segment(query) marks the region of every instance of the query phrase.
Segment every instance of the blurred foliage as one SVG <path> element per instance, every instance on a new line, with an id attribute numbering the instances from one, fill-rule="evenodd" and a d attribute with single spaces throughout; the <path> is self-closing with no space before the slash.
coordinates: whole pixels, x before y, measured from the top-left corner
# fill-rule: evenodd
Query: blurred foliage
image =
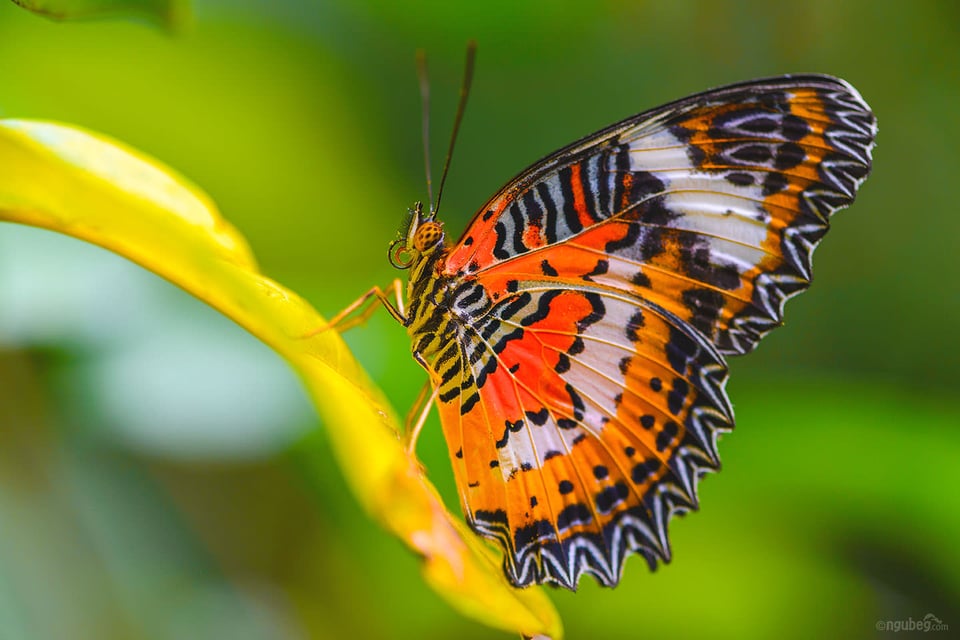
<path id="1" fill-rule="evenodd" d="M 73 20 L 125 16 L 140 16 L 174 29 L 183 27 L 189 16 L 189 0 L 11 0 L 16 4 L 30 11 L 54 20 Z"/>
<path id="2" fill-rule="evenodd" d="M 370 287 L 395 277 L 384 255 L 404 209 L 424 194 L 413 49 L 427 48 L 432 70 L 434 157 L 446 146 L 466 40 L 479 40 L 478 72 L 443 202 L 448 228 L 461 229 L 475 208 L 514 173 L 551 150 L 622 117 L 707 87 L 756 76 L 796 71 L 828 72 L 851 80 L 878 114 L 880 131 L 874 171 L 853 208 L 839 214 L 816 259 L 813 290 L 788 305 L 787 323 L 748 358 L 734 362 L 730 391 L 738 413 L 738 430 L 720 444 L 726 469 L 702 485 L 702 511 L 672 524 L 674 562 L 652 574 L 636 559 L 613 592 L 584 581 L 578 594 L 552 592 L 570 637 L 876 637 L 876 621 L 934 616 L 960 630 L 959 411 L 953 401 L 960 378 L 960 269 L 954 256 L 960 221 L 950 187 L 960 167 L 960 128 L 953 114 L 960 82 L 960 13 L 951 2 L 674 2 L 386 3 L 245 0 L 195 3 L 195 27 L 173 38 L 138 22 L 51 23 L 9 4 L 0 5 L 0 115 L 60 120 L 102 131 L 160 158 L 205 188 L 251 243 L 263 270 L 330 315 Z M 0 227 L 0 634 L 14 638 L 481 638 L 495 635 L 449 609 L 420 579 L 417 559 L 364 515 L 349 493 L 295 381 L 247 336 L 163 283 L 101 252 L 35 231 Z M 382 315 L 345 336 L 362 363 L 400 411 L 411 404 L 423 380 L 401 328 Z M 420 441 L 420 455 L 448 505 L 457 502 L 438 426 L 432 420 Z M 264 373 L 250 380 L 204 346 L 226 340 Z M 249 409 L 292 387 L 283 409 L 251 422 Z M 158 398 L 155 371 L 168 372 Z M 236 439 L 265 444 L 237 448 Z"/>

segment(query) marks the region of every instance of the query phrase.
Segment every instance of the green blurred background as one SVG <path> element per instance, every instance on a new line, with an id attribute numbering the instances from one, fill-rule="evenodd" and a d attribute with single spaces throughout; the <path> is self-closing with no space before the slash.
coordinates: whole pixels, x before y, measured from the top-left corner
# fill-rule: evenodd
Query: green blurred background
<path id="1" fill-rule="evenodd" d="M 724 472 L 702 483 L 702 512 L 672 523 L 674 561 L 652 574 L 634 557 L 618 589 L 601 589 L 586 578 L 577 594 L 551 591 L 571 638 L 887 638 L 876 623 L 936 616 L 951 628 L 925 637 L 960 635 L 960 331 L 960 218 L 955 189 L 960 169 L 960 5 L 948 2 L 545 2 L 312 2 L 305 0 L 198 0 L 193 27 L 174 37 L 138 19 L 56 24 L 0 2 L 0 116 L 56 119 L 112 135 L 168 163 L 208 191 L 250 241 L 266 273 L 304 295 L 330 316 L 371 286 L 394 278 L 385 251 L 407 206 L 424 195 L 414 50 L 426 48 L 432 70 L 434 157 L 440 159 L 451 124 L 466 40 L 476 37 L 480 48 L 473 92 L 444 199 L 444 219 L 456 235 L 477 206 L 515 173 L 549 151 L 623 117 L 710 86 L 783 72 L 814 71 L 843 76 L 859 89 L 878 115 L 880 131 L 874 171 L 853 208 L 840 214 L 818 254 L 813 290 L 788 305 L 787 322 L 753 356 L 733 362 L 730 392 L 738 413 L 738 430 L 723 440 Z M 0 638 L 510 638 L 457 615 L 422 582 L 415 557 L 362 513 L 345 485 L 304 393 L 279 358 L 243 331 L 165 282 L 104 251 L 36 229 L 0 224 Z M 382 313 L 346 338 L 401 414 L 412 402 L 425 376 L 410 358 L 404 331 Z M 420 455 L 449 504 L 458 510 L 439 428 L 433 419 L 420 441 Z"/>

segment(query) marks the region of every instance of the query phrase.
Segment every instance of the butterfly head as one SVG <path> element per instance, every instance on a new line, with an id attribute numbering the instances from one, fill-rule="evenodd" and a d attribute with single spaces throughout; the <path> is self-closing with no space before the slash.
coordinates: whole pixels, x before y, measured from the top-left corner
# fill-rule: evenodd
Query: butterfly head
<path id="1" fill-rule="evenodd" d="M 409 269 L 419 257 L 427 256 L 444 246 L 445 234 L 442 223 L 438 222 L 434 210 L 424 213 L 422 202 L 417 202 L 413 209 L 409 209 L 398 232 L 398 237 L 391 244 L 389 250 L 389 259 L 394 268 Z"/>

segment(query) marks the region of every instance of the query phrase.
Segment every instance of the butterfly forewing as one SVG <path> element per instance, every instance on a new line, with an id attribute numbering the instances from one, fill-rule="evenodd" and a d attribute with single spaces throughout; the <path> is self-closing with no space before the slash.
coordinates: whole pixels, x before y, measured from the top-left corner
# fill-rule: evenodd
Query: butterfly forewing
<path id="1" fill-rule="evenodd" d="M 447 261 L 446 272 L 463 276 L 486 271 L 524 271 L 509 262 L 532 251 L 541 276 L 581 277 L 595 271 L 604 283 L 629 289 L 666 307 L 698 328 L 728 354 L 751 351 L 762 335 L 781 322 L 783 301 L 809 285 L 811 252 L 827 228 L 831 212 L 852 202 L 857 186 L 867 175 L 876 124 L 867 106 L 847 82 L 823 76 L 803 76 L 754 81 L 699 94 L 624 121 L 554 154 L 522 173 L 480 210 Z M 568 255 L 571 250 L 581 252 L 578 260 Z"/>
<path id="2" fill-rule="evenodd" d="M 868 171 L 876 123 L 866 104 L 846 82 L 823 76 L 788 76 L 711 90 L 625 120 L 547 157 L 515 178 L 478 212 L 462 237 L 436 268 L 452 292 L 445 308 L 451 340 L 432 364 L 442 383 L 438 404 L 467 518 L 476 531 L 501 543 L 507 574 L 516 585 L 550 582 L 573 589 L 583 572 L 610 586 L 618 583 L 626 557 L 637 551 L 652 565 L 671 556 L 666 528 L 671 513 L 697 508 L 697 480 L 719 466 L 716 437 L 734 425 L 724 388 L 727 372 L 724 355 L 746 353 L 781 320 L 784 300 L 809 286 L 811 253 L 827 229 L 831 212 L 850 203 Z"/>

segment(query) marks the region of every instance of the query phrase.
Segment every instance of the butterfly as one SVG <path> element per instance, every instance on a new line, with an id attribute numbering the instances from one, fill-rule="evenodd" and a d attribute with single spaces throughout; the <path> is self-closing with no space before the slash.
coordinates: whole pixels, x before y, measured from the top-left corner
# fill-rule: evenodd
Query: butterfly
<path id="1" fill-rule="evenodd" d="M 414 358 L 428 371 L 464 514 L 472 530 L 502 547 L 506 577 L 518 588 L 540 582 L 575 589 L 582 574 L 592 574 L 601 585 L 616 586 L 630 554 L 642 555 L 652 569 L 672 557 L 666 528 L 672 515 L 698 509 L 697 484 L 702 475 L 719 469 L 718 436 L 733 429 L 734 415 L 726 393 L 727 357 L 751 352 L 765 334 L 782 323 L 784 302 L 810 286 L 812 253 L 828 228 L 832 213 L 852 203 L 869 170 L 877 125 L 870 108 L 849 83 L 826 75 L 788 75 L 739 83 L 699 93 L 625 119 L 548 155 L 516 176 L 479 209 L 458 241 L 451 244 L 435 210 L 412 209 L 390 254 L 394 266 L 409 269 L 405 308 L 397 279 L 395 306 L 381 289 L 370 290 L 409 331 Z"/>

